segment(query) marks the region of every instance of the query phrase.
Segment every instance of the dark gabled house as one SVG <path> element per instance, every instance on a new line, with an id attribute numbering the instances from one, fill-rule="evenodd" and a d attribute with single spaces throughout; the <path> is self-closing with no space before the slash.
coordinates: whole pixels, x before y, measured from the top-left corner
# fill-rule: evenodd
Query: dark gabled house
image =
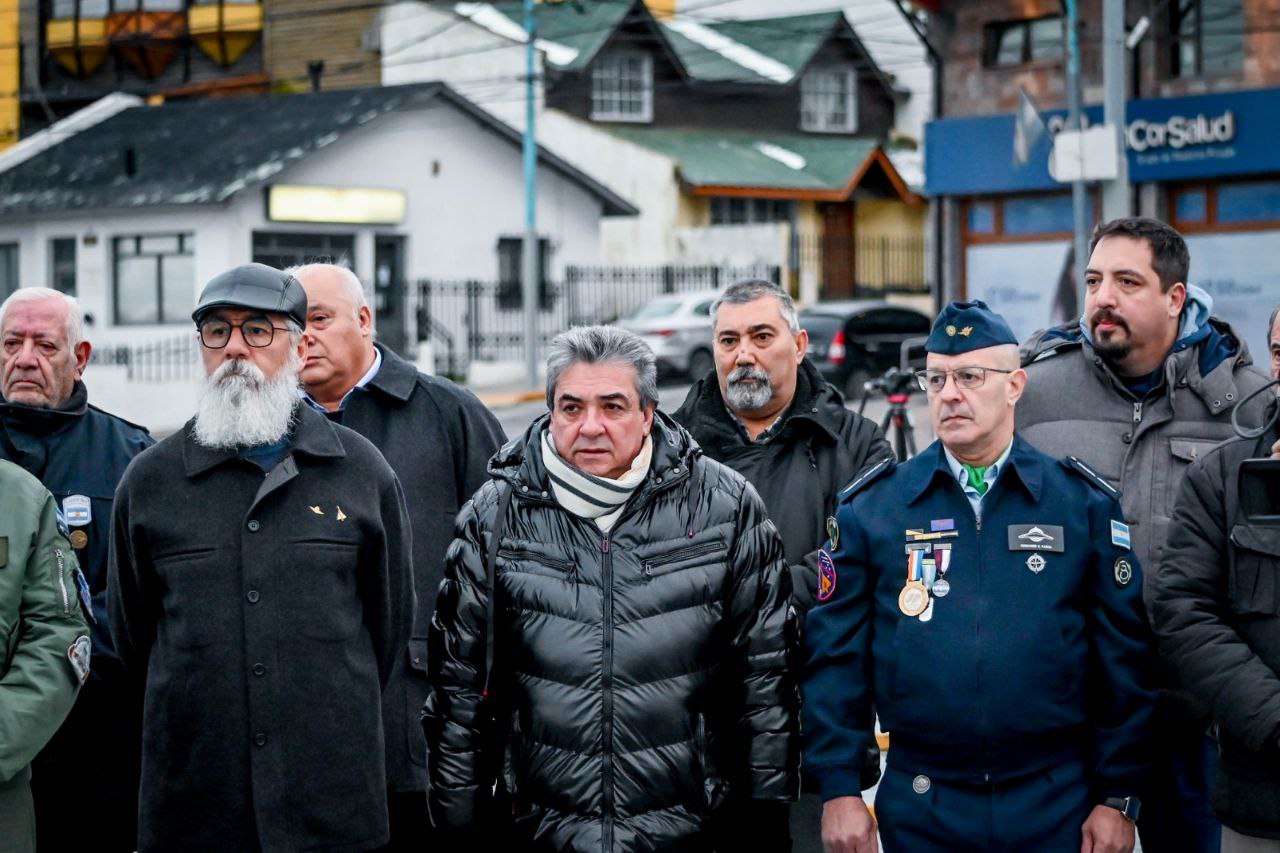
<path id="1" fill-rule="evenodd" d="M 762 262 L 781 266 L 792 287 L 807 298 L 849 296 L 857 290 L 924 289 L 923 207 L 915 177 L 902 178 L 890 147 L 896 106 L 901 98 L 841 12 L 720 21 L 679 13 L 678 4 L 639 0 L 581 0 L 536 6 L 536 44 L 541 58 L 539 139 L 636 203 L 642 213 L 632 221 L 604 223 L 606 259 L 619 263 Z M 450 79 L 466 93 L 469 80 L 481 79 L 478 101 L 514 122 L 521 122 L 518 84 L 524 47 L 522 3 L 422 3 L 416 18 L 401 17 L 383 31 L 384 48 L 396 57 L 384 63 L 384 79 Z M 412 43 L 408 32 L 438 33 L 427 46 Z M 513 81 L 503 96 L 491 95 L 501 78 Z M 748 236 L 740 226 L 755 226 L 758 232 Z"/>

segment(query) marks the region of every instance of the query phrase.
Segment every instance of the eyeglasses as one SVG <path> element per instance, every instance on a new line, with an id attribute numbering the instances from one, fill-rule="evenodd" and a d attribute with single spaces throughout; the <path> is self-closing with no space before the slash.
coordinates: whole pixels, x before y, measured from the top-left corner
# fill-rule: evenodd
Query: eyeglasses
<path id="1" fill-rule="evenodd" d="M 965 389 L 974 389 L 983 385 L 988 373 L 1011 374 L 1016 370 L 974 366 L 956 368 L 952 370 L 928 369 L 916 371 L 914 375 L 920 388 L 925 391 L 932 394 L 940 393 L 945 387 L 948 375 L 952 376 L 958 388 Z"/>
<path id="2" fill-rule="evenodd" d="M 287 328 L 275 327 L 265 318 L 249 318 L 240 323 L 234 323 L 219 319 L 206 320 L 198 326 L 201 343 L 209 349 L 220 349 L 226 347 L 235 328 L 239 328 L 246 344 L 251 347 L 259 348 L 268 346 L 273 342 L 275 330 L 288 331 Z"/>

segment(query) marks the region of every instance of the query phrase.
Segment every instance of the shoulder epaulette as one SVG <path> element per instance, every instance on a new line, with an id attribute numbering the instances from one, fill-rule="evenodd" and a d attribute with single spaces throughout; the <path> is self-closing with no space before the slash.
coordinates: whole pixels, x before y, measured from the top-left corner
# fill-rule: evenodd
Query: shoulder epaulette
<path id="1" fill-rule="evenodd" d="M 1076 472 L 1104 493 L 1117 500 L 1121 499 L 1121 492 L 1076 456 L 1068 456 L 1062 461 L 1068 468 Z"/>
<path id="2" fill-rule="evenodd" d="M 892 458 L 886 458 L 861 473 L 842 490 L 838 496 L 839 503 L 849 499 L 868 485 L 896 467 L 896 460 Z"/>
<path id="3" fill-rule="evenodd" d="M 150 435 L 149 428 L 133 422 L 113 413 L 100 408 L 90 402 L 87 407 L 111 419 L 148 435 Z"/>

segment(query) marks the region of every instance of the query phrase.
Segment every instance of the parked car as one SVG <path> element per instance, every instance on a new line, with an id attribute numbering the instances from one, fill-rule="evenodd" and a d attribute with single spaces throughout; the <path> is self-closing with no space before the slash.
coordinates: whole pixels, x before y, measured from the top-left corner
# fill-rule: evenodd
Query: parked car
<path id="1" fill-rule="evenodd" d="M 864 382 L 900 364 L 901 344 L 908 339 L 928 336 L 933 319 L 917 309 L 876 300 L 850 300 L 820 303 L 799 312 L 800 326 L 809 332 L 809 356 L 825 378 L 842 391 L 848 401 L 862 398 Z"/>
<path id="2" fill-rule="evenodd" d="M 630 314 L 618 320 L 616 324 L 636 333 L 654 350 L 660 374 L 682 374 L 696 380 L 713 370 L 711 305 L 722 292 L 717 290 L 701 290 L 660 296 L 644 304 Z"/>

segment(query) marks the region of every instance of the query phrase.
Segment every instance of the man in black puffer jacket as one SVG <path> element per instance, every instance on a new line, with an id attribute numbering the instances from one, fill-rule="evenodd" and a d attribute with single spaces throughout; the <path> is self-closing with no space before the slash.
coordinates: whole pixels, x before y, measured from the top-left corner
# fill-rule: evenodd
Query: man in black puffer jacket
<path id="1" fill-rule="evenodd" d="M 741 813 L 776 831 L 776 813 L 797 794 L 797 690 L 787 662 L 795 640 L 789 612 L 790 581 L 780 539 L 757 494 L 736 472 L 704 457 L 684 429 L 658 412 L 653 353 L 633 334 L 609 326 L 573 329 L 556 338 L 548 364 L 548 403 L 552 410 L 491 460 L 491 477 L 459 514 L 430 636 L 431 692 L 424 721 L 430 757 L 432 813 L 437 822 L 461 833 L 489 829 L 504 808 L 493 808 L 491 792 L 500 767 L 515 819 L 515 849 L 567 851 L 704 851 L 712 848 L 711 823 L 724 803 L 756 801 Z M 775 850 L 786 840 L 761 836 L 758 849 Z"/>

